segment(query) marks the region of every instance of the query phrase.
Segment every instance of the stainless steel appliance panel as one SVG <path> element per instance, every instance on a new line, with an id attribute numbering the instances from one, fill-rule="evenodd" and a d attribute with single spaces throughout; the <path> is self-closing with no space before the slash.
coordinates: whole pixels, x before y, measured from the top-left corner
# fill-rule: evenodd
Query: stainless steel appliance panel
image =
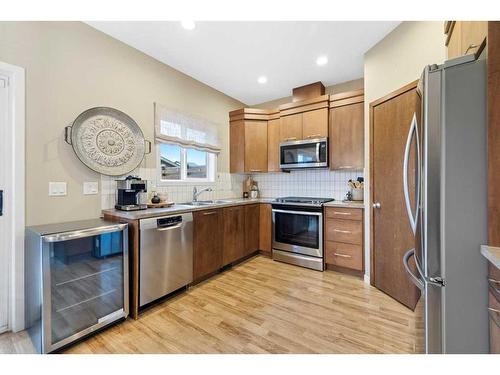
<path id="1" fill-rule="evenodd" d="M 26 326 L 37 349 L 43 353 L 49 353 L 75 341 L 115 321 L 128 315 L 128 235 L 127 224 L 120 224 L 97 220 L 86 221 L 27 228 L 26 241 Z"/>
<path id="2" fill-rule="evenodd" d="M 285 142 L 280 144 L 280 168 L 285 169 L 310 168 L 328 167 L 328 143 L 327 138 L 320 138 L 318 139 L 313 139 L 293 141 Z"/>
<path id="3" fill-rule="evenodd" d="M 139 298 L 141 307 L 191 283 L 193 279 L 193 217 L 191 212 L 180 215 L 173 215 L 164 217 L 145 219 L 140 220 L 140 291 Z"/>
<path id="4" fill-rule="evenodd" d="M 274 209 L 273 207 L 272 212 L 272 248 L 276 249 L 306 255 L 318 257 L 323 257 L 323 243 L 322 212 L 315 212 Z"/>
<path id="5" fill-rule="evenodd" d="M 444 353 L 488 353 L 489 344 L 488 339 L 489 334 L 487 309 L 488 305 L 487 262 L 479 251 L 480 245 L 487 242 L 487 175 L 486 60 L 479 60 L 474 62 L 446 66 L 443 85 L 445 91 L 443 141 L 443 149 L 444 161 L 442 165 L 442 223 L 442 253 L 443 277 L 445 281 L 444 296 Z M 428 274 L 430 278 L 439 275 Z"/>

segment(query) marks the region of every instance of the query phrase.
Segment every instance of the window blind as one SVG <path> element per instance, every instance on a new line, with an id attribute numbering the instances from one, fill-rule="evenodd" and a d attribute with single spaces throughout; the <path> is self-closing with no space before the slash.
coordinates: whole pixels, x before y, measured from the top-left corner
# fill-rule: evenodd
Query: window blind
<path id="1" fill-rule="evenodd" d="M 209 152 L 216 153 L 220 153 L 220 146 L 218 136 L 218 129 L 217 125 L 208 121 L 190 116 L 168 108 L 155 102 L 155 140 L 158 142 L 164 142 L 176 144 L 182 147 L 187 147 Z"/>

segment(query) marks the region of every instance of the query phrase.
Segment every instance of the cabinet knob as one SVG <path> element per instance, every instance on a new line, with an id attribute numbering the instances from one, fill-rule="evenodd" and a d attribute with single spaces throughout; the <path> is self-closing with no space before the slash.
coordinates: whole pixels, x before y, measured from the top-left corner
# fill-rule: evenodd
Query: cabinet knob
<path id="1" fill-rule="evenodd" d="M 381 207 L 381 206 L 380 202 L 376 202 L 372 204 L 373 208 L 378 209 L 382 208 Z"/>

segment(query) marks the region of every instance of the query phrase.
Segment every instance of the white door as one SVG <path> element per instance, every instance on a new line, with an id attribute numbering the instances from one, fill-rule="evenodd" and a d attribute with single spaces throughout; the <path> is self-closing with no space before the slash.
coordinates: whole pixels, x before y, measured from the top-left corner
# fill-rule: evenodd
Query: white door
<path id="1" fill-rule="evenodd" d="M 11 257 L 11 253 L 10 242 L 11 244 L 9 213 L 5 203 L 5 196 L 8 191 L 7 180 L 6 175 L 9 161 L 12 161 L 11 148 L 7 141 L 8 140 L 9 112 L 8 78 L 0 73 L 0 192 L 2 200 L 1 208 L 2 212 L 0 216 L 0 333 L 8 329 L 9 321 L 8 317 L 9 311 L 9 289 L 10 291 L 9 281 Z"/>

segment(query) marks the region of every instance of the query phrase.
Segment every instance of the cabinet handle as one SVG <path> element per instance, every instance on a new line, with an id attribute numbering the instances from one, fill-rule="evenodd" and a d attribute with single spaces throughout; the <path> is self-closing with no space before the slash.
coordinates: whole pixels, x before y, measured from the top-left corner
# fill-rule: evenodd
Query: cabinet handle
<path id="1" fill-rule="evenodd" d="M 334 229 L 334 232 L 344 233 L 349 234 L 352 232 L 350 231 L 342 230 L 338 229 Z"/>
<path id="2" fill-rule="evenodd" d="M 316 138 L 320 138 L 321 136 L 321 134 L 312 134 L 314 135 L 310 135 L 306 137 L 307 139 Z"/>
<path id="3" fill-rule="evenodd" d="M 258 169 L 250 169 L 250 172 L 262 172 L 262 170 Z"/>
<path id="4" fill-rule="evenodd" d="M 203 215 L 212 215 L 218 213 L 216 211 L 213 211 L 209 212 L 204 212 Z"/>
<path id="5" fill-rule="evenodd" d="M 351 213 L 347 212 L 342 212 L 334 211 L 333 213 L 337 215 L 349 215 L 350 217 Z"/>
<path id="6" fill-rule="evenodd" d="M 334 252 L 334 256 L 345 258 L 352 258 L 352 256 L 344 254 L 342 254 Z"/>
<path id="7" fill-rule="evenodd" d="M 338 169 L 352 169 L 355 167 L 351 166 L 339 166 Z"/>
<path id="8" fill-rule="evenodd" d="M 297 138 L 295 137 L 288 137 L 290 138 L 285 138 L 285 141 L 297 140 Z"/>
<path id="9" fill-rule="evenodd" d="M 479 46 L 474 44 L 470 44 L 466 50 L 464 54 L 468 54 L 467 53 L 470 49 L 474 49 L 479 47 Z"/>

